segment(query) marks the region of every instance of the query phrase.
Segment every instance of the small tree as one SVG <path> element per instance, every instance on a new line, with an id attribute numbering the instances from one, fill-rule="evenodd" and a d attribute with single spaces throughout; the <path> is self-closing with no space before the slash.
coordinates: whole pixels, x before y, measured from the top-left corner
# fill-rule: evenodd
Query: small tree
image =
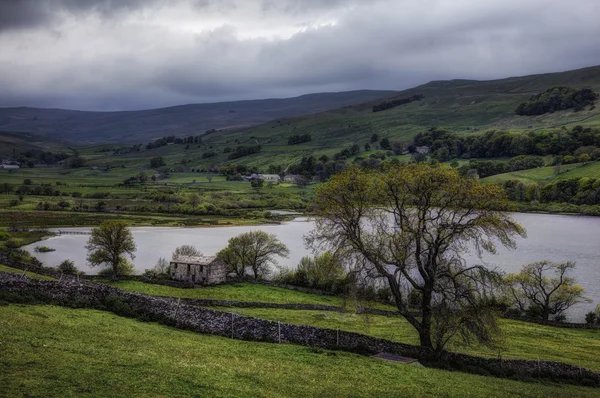
<path id="1" fill-rule="evenodd" d="M 328 251 L 314 257 L 307 256 L 303 257 L 297 267 L 296 272 L 298 278 L 305 279 L 307 284 L 311 287 L 322 288 L 328 288 L 343 279 L 346 273 L 341 259 L 330 252 Z"/>
<path id="2" fill-rule="evenodd" d="M 61 273 L 69 275 L 77 275 L 79 272 L 73 261 L 69 260 L 65 260 L 59 264 L 58 269 Z"/>
<path id="3" fill-rule="evenodd" d="M 177 247 L 173 253 L 172 254 L 172 261 L 176 261 L 182 257 L 199 256 L 203 254 L 193 246 L 191 245 L 183 245 L 178 247 Z"/>
<path id="4" fill-rule="evenodd" d="M 557 317 L 573 305 L 589 300 L 584 295 L 585 291 L 581 286 L 577 285 L 575 279 L 566 275 L 576 266 L 574 262 L 556 263 L 548 261 L 541 261 L 524 265 L 518 274 L 509 274 L 506 279 L 509 294 L 515 305 L 521 310 L 540 317 L 544 320 L 548 320 L 552 316 Z"/>
<path id="5" fill-rule="evenodd" d="M 132 234 L 126 223 L 122 221 L 109 220 L 103 222 L 96 228 L 92 229 L 92 234 L 85 247 L 88 253 L 87 260 L 92 266 L 109 265 L 112 270 L 112 277 L 115 278 L 119 275 L 119 265 L 126 260 L 124 255 L 128 255 L 131 259 L 135 258 L 134 253 L 136 249 Z"/>
<path id="6" fill-rule="evenodd" d="M 164 166 L 165 166 L 165 163 L 163 158 L 159 156 L 160 157 L 154 157 L 150 159 L 150 167 L 154 169 L 157 168 Z"/>
<path id="7" fill-rule="evenodd" d="M 230 270 L 240 276 L 244 276 L 246 266 L 251 268 L 255 279 L 266 276 L 270 273 L 269 264 L 276 264 L 275 256 L 287 257 L 289 253 L 287 246 L 280 242 L 275 235 L 267 233 L 263 231 L 251 231 L 232 238 L 228 241 L 228 246 L 216 255 L 229 264 Z"/>
<path id="8" fill-rule="evenodd" d="M 251 187 L 257 192 L 261 190 L 264 184 L 264 181 L 260 179 L 255 179 L 251 181 Z"/>

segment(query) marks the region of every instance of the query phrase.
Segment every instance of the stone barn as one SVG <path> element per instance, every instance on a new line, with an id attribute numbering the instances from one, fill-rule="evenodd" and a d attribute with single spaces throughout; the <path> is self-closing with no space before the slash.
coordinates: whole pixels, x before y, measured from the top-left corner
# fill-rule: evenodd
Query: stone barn
<path id="1" fill-rule="evenodd" d="M 226 263 L 215 256 L 191 256 L 187 257 L 181 257 L 176 260 L 170 262 L 170 273 L 173 280 L 189 282 L 200 285 L 206 285 L 223 283 L 226 281 L 227 269 Z"/>

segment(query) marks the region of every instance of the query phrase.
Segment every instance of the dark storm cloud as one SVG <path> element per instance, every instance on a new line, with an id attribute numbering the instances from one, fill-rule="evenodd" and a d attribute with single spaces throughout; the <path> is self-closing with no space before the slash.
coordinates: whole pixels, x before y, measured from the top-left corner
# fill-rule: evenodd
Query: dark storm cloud
<path id="1" fill-rule="evenodd" d="M 0 0 L 0 30 L 27 28 L 43 25 L 49 26 L 53 23 L 63 14 L 74 16 L 84 13 L 98 13 L 104 17 L 109 17 L 121 12 L 150 6 L 157 2 L 153 0 Z"/>
<path id="2" fill-rule="evenodd" d="M 484 79 L 562 70 L 600 64 L 600 27 L 596 20 L 600 7 L 596 0 L 576 0 L 570 3 L 551 0 L 495 0 L 474 2 L 467 0 L 374 0 L 370 1 L 314 0 L 151 0 L 122 0 L 0 1 L 0 106 L 24 105 L 66 107 L 81 109 L 132 109 L 186 103 L 299 95 L 310 92 L 346 90 L 364 88 L 403 89 L 435 79 L 458 78 Z"/>

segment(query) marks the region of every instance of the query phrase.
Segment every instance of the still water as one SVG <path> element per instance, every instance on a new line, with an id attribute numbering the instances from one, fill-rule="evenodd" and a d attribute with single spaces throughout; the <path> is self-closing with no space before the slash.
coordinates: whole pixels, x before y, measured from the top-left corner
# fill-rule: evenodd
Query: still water
<path id="1" fill-rule="evenodd" d="M 600 218 L 592 217 L 516 213 L 512 216 L 527 229 L 527 238 L 517 240 L 517 250 L 500 248 L 497 255 L 486 255 L 483 259 L 484 264 L 509 272 L 517 272 L 522 264 L 548 259 L 556 262 L 573 261 L 578 265 L 574 275 L 594 302 L 590 304 L 580 304 L 570 312 L 569 318 L 580 321 L 585 313 L 594 309 L 600 302 Z M 172 251 L 178 246 L 186 244 L 194 246 L 206 255 L 213 255 L 227 245 L 228 239 L 241 233 L 258 229 L 274 234 L 291 249 L 289 258 L 280 260 L 280 264 L 289 267 L 294 267 L 302 257 L 311 253 L 304 245 L 303 236 L 313 228 L 313 223 L 304 218 L 299 218 L 286 224 L 257 226 L 198 228 L 138 227 L 131 229 L 137 246 L 136 256 L 133 262 L 137 272 L 153 267 L 160 256 L 170 260 Z M 47 266 L 55 266 L 65 259 L 72 259 L 79 269 L 90 274 L 96 273 L 99 269 L 87 266 L 84 246 L 89 236 L 85 235 L 62 235 L 46 239 L 43 244 L 57 250 L 49 253 L 34 253 L 33 249 L 38 243 L 25 247 Z M 482 263 L 476 256 L 469 256 L 468 263 Z M 64 228 L 63 230 L 89 231 L 89 228 Z"/>

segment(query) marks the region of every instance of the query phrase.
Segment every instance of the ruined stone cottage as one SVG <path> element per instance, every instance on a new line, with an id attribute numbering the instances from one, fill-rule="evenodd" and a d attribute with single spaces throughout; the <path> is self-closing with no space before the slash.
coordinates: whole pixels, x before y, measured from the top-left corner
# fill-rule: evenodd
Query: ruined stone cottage
<path id="1" fill-rule="evenodd" d="M 200 285 L 216 284 L 225 282 L 227 273 L 226 263 L 215 256 L 184 256 L 170 262 L 170 268 L 171 278 L 175 280 L 189 282 Z"/>

